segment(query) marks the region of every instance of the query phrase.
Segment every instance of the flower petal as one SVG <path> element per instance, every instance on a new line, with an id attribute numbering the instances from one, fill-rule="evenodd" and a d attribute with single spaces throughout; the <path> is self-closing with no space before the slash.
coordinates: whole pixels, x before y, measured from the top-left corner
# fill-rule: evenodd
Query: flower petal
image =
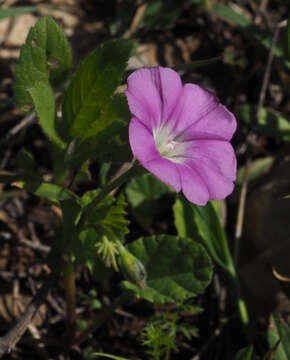
<path id="1" fill-rule="evenodd" d="M 210 196 L 210 199 L 217 200 L 221 200 L 225 198 L 232 193 L 234 187 L 234 183 L 221 175 L 220 173 L 216 171 L 217 170 L 208 166 L 202 165 L 200 168 L 200 172 L 202 172 L 204 178 L 208 188 Z"/>
<path id="2" fill-rule="evenodd" d="M 219 101 L 215 95 L 209 91 L 197 85 L 193 84 L 185 84 L 181 95 L 178 103 L 172 117 L 172 121 L 175 123 L 174 130 L 175 134 L 181 133 L 191 126 L 199 121 L 205 117 L 215 109 L 218 105 Z"/>
<path id="3" fill-rule="evenodd" d="M 137 118 L 132 118 L 130 122 L 129 129 L 129 139 L 131 148 L 135 158 L 140 161 L 141 164 L 154 159 L 158 159 L 161 157 L 159 151 L 157 150 L 153 135 Z"/>
<path id="4" fill-rule="evenodd" d="M 237 125 L 236 120 L 233 114 L 222 104 L 218 104 L 218 106 L 211 111 L 200 120 L 194 123 L 190 126 L 183 132 L 182 137 L 183 141 L 198 139 L 205 139 L 230 140 L 236 130 Z"/>
<path id="5" fill-rule="evenodd" d="M 161 158 L 159 159 L 153 160 L 142 164 L 146 169 L 152 173 L 160 180 L 166 184 L 172 187 L 178 192 L 181 190 L 181 181 L 179 173 L 176 164 L 164 158 L 159 157 Z"/>
<path id="6" fill-rule="evenodd" d="M 167 68 L 158 67 L 154 68 L 143 68 L 136 71 L 128 77 L 128 86 L 126 92 L 128 102 L 131 112 L 149 128 L 156 128 L 162 123 L 167 121 L 170 117 L 174 109 L 182 91 L 182 85 L 180 77 L 174 70 Z"/>
<path id="7" fill-rule="evenodd" d="M 190 167 L 185 164 L 178 164 L 177 167 L 181 178 L 182 190 L 185 196 L 189 201 L 198 205 L 205 205 L 209 199 L 209 192 L 205 183 L 202 178 L 196 170 Z"/>
<path id="8" fill-rule="evenodd" d="M 227 196 L 232 193 L 234 186 L 233 181 L 225 176 L 223 174 L 218 167 L 215 162 L 210 159 L 205 157 L 201 162 L 199 159 L 191 160 L 187 163 L 193 170 L 197 169 L 200 176 L 206 185 L 208 190 L 210 199 L 219 200 L 223 199 Z"/>
<path id="9" fill-rule="evenodd" d="M 198 168 L 202 165 L 215 169 L 221 176 L 225 177 L 228 181 L 233 181 L 236 179 L 237 165 L 236 158 L 234 150 L 232 146 L 229 142 L 225 141 L 211 140 L 197 140 L 186 143 L 186 157 L 183 161 L 189 166 L 194 168 Z"/>

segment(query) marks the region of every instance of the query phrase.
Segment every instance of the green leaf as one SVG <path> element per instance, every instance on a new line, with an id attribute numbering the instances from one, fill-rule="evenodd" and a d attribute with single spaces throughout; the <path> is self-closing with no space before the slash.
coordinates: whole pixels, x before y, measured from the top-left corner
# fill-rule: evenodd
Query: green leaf
<path id="1" fill-rule="evenodd" d="M 22 187 L 28 191 L 33 193 L 38 196 L 46 198 L 54 202 L 70 199 L 74 200 L 78 200 L 79 199 L 77 195 L 67 189 L 57 185 L 43 182 L 41 178 L 34 177 L 34 178 L 29 179 L 25 179 L 25 180 L 22 184 L 20 183 L 21 187 Z"/>
<path id="2" fill-rule="evenodd" d="M 111 269 L 105 266 L 104 262 L 101 257 L 98 253 L 97 245 L 100 241 L 100 234 L 93 229 L 87 229 L 80 232 L 79 239 L 74 245 L 73 252 L 75 259 L 79 264 L 87 266 L 94 278 L 99 281 L 103 281 L 112 273 Z"/>
<path id="3" fill-rule="evenodd" d="M 147 287 L 143 290 L 138 286 L 128 281 L 123 281 L 122 285 L 125 289 L 133 291 L 138 298 L 142 298 L 152 302 L 175 302 L 185 300 L 198 294 L 202 294 L 209 283 L 212 275 L 212 265 L 209 257 L 206 251 L 202 245 L 187 238 L 180 238 L 175 236 L 165 235 L 141 238 L 131 243 L 127 246 L 128 250 L 137 258 L 138 258 L 145 267 L 147 272 Z"/>
<path id="4" fill-rule="evenodd" d="M 7 7 L 7 8 L 0 7 L 0 20 L 2 20 L 8 17 L 13 17 L 21 15 L 26 13 L 30 13 L 35 11 L 38 9 L 37 6 L 15 6 L 11 7 Z"/>
<path id="5" fill-rule="evenodd" d="M 63 112 L 64 122 L 66 133 L 71 137 L 84 138 L 91 135 L 92 129 L 94 134 L 98 129 L 96 122 L 100 120 L 101 116 L 107 107 L 110 99 L 120 82 L 121 77 L 126 67 L 129 58 L 134 46 L 134 41 L 125 39 L 111 41 L 99 46 L 81 63 L 73 77 L 71 82 L 64 96 L 63 105 Z"/>
<path id="6" fill-rule="evenodd" d="M 201 241 L 206 247 L 213 258 L 216 262 L 233 276 L 234 276 L 235 272 L 225 233 L 220 223 L 219 218 L 212 203 L 208 202 L 206 206 L 197 206 L 189 202 L 183 197 L 179 196 L 175 202 L 174 209 L 175 224 L 179 236 L 192 238 L 192 239 Z"/>
<path id="7" fill-rule="evenodd" d="M 256 121 L 257 105 L 252 105 L 246 104 L 238 107 L 238 116 L 249 125 L 255 126 L 256 130 L 261 133 L 267 136 L 272 137 L 277 137 L 284 141 L 290 141 L 290 122 L 285 118 L 272 110 L 267 109 L 262 107 L 260 111 L 257 124 Z"/>
<path id="8" fill-rule="evenodd" d="M 94 209 L 88 219 L 88 227 L 98 228 L 98 236 L 100 237 L 104 234 L 111 240 L 122 240 L 124 236 L 129 232 L 128 227 L 129 221 L 125 217 L 126 213 L 127 214 L 125 209 L 127 205 L 124 195 L 120 194 L 116 201 L 112 196 L 106 196 Z M 99 193 L 99 189 L 95 191 L 87 192 L 82 198 L 81 202 L 83 207 L 87 206 Z"/>
<path id="9" fill-rule="evenodd" d="M 98 120 L 93 123 L 86 133 L 86 137 L 91 137 L 95 136 L 100 133 L 107 128 L 114 122 L 118 122 L 119 124 L 127 127 L 132 116 L 129 110 L 126 99 L 124 94 L 115 94 L 109 102 Z"/>
<path id="10" fill-rule="evenodd" d="M 275 347 L 279 341 L 279 344 L 275 350 L 274 360 L 290 360 L 290 328 L 283 320 L 278 318 L 279 317 L 272 316 L 270 321 L 271 321 L 268 331 L 268 340 L 270 348 L 275 348 Z"/>
<path id="11" fill-rule="evenodd" d="M 235 360 L 252 360 L 253 354 L 253 347 L 252 345 L 246 348 L 242 348 L 244 349 L 239 350 L 235 357 Z"/>
<path id="12" fill-rule="evenodd" d="M 38 116 L 39 122 L 44 132 L 48 137 L 52 141 L 59 146 L 64 148 L 65 146 L 58 133 L 56 112 L 54 94 L 52 89 L 48 82 L 36 82 L 33 87 L 29 88 L 28 91 L 33 101 L 36 112 Z"/>
<path id="13" fill-rule="evenodd" d="M 33 87 L 37 82 L 48 82 L 50 78 L 52 83 L 57 84 L 66 76 L 71 67 L 72 61 L 71 51 L 64 32 L 58 26 L 50 17 L 42 17 L 30 30 L 25 43 L 21 49 L 19 62 L 16 66 L 15 72 L 14 91 L 20 108 L 21 107 L 32 102 L 30 96 L 27 92 L 28 89 Z"/>
<path id="14" fill-rule="evenodd" d="M 72 166 L 78 167 L 77 166 L 90 158 L 94 158 L 101 163 L 106 162 L 120 162 L 130 161 L 132 154 L 129 144 L 128 133 L 128 129 L 129 121 L 131 117 L 125 97 L 123 94 L 116 94 L 110 101 L 100 118 L 87 133 L 90 137 L 78 142 L 75 147 L 74 151 L 67 155 L 66 162 Z"/>
<path id="15" fill-rule="evenodd" d="M 126 193 L 128 201 L 134 208 L 140 206 L 144 201 L 149 200 L 155 200 L 160 198 L 168 191 L 168 187 L 161 182 L 153 175 L 148 173 L 134 178 L 127 184 L 126 189 Z"/>

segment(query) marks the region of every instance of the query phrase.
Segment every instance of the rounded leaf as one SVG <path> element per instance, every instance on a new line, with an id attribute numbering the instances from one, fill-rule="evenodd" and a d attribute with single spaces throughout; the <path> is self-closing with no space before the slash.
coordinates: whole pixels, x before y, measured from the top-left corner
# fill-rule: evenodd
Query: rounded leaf
<path id="1" fill-rule="evenodd" d="M 123 281 L 122 284 L 125 289 L 133 291 L 138 298 L 142 298 L 152 302 L 171 302 L 182 301 L 189 298 L 203 293 L 211 279 L 212 273 L 212 264 L 209 256 L 202 245 L 190 239 L 167 235 L 156 236 L 140 238 L 127 246 L 128 250 L 142 262 L 146 269 L 147 274 L 146 289 L 141 289 L 137 285 L 127 281 Z"/>

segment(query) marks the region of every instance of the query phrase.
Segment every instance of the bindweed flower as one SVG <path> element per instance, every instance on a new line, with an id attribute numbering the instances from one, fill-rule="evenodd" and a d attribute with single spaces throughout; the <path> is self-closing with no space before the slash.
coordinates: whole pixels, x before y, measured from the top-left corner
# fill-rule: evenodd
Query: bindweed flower
<path id="1" fill-rule="evenodd" d="M 172 187 L 178 192 L 182 190 L 188 200 L 199 205 L 205 205 L 209 199 L 222 200 L 233 191 L 234 183 L 236 176 L 236 157 L 233 149 L 229 141 L 236 129 L 236 121 L 234 116 L 218 99 L 213 93 L 195 84 L 187 84 L 183 86 L 179 75 L 172 69 L 161 67 L 154 68 L 142 68 L 129 75 L 126 94 L 130 110 L 134 116 L 131 120 L 129 128 L 129 139 L 133 154 L 143 167 L 153 174 L 163 182 Z"/>

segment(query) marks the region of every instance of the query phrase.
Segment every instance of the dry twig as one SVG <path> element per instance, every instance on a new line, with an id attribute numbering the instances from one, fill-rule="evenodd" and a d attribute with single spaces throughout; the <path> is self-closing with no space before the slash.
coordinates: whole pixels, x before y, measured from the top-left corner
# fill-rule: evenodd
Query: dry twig
<path id="1" fill-rule="evenodd" d="M 52 277 L 47 280 L 36 295 L 28 306 L 25 311 L 12 328 L 7 334 L 0 338 L 0 358 L 5 354 L 10 352 L 14 348 L 25 332 L 30 325 L 33 318 L 40 307 L 43 304 L 54 281 Z"/>

